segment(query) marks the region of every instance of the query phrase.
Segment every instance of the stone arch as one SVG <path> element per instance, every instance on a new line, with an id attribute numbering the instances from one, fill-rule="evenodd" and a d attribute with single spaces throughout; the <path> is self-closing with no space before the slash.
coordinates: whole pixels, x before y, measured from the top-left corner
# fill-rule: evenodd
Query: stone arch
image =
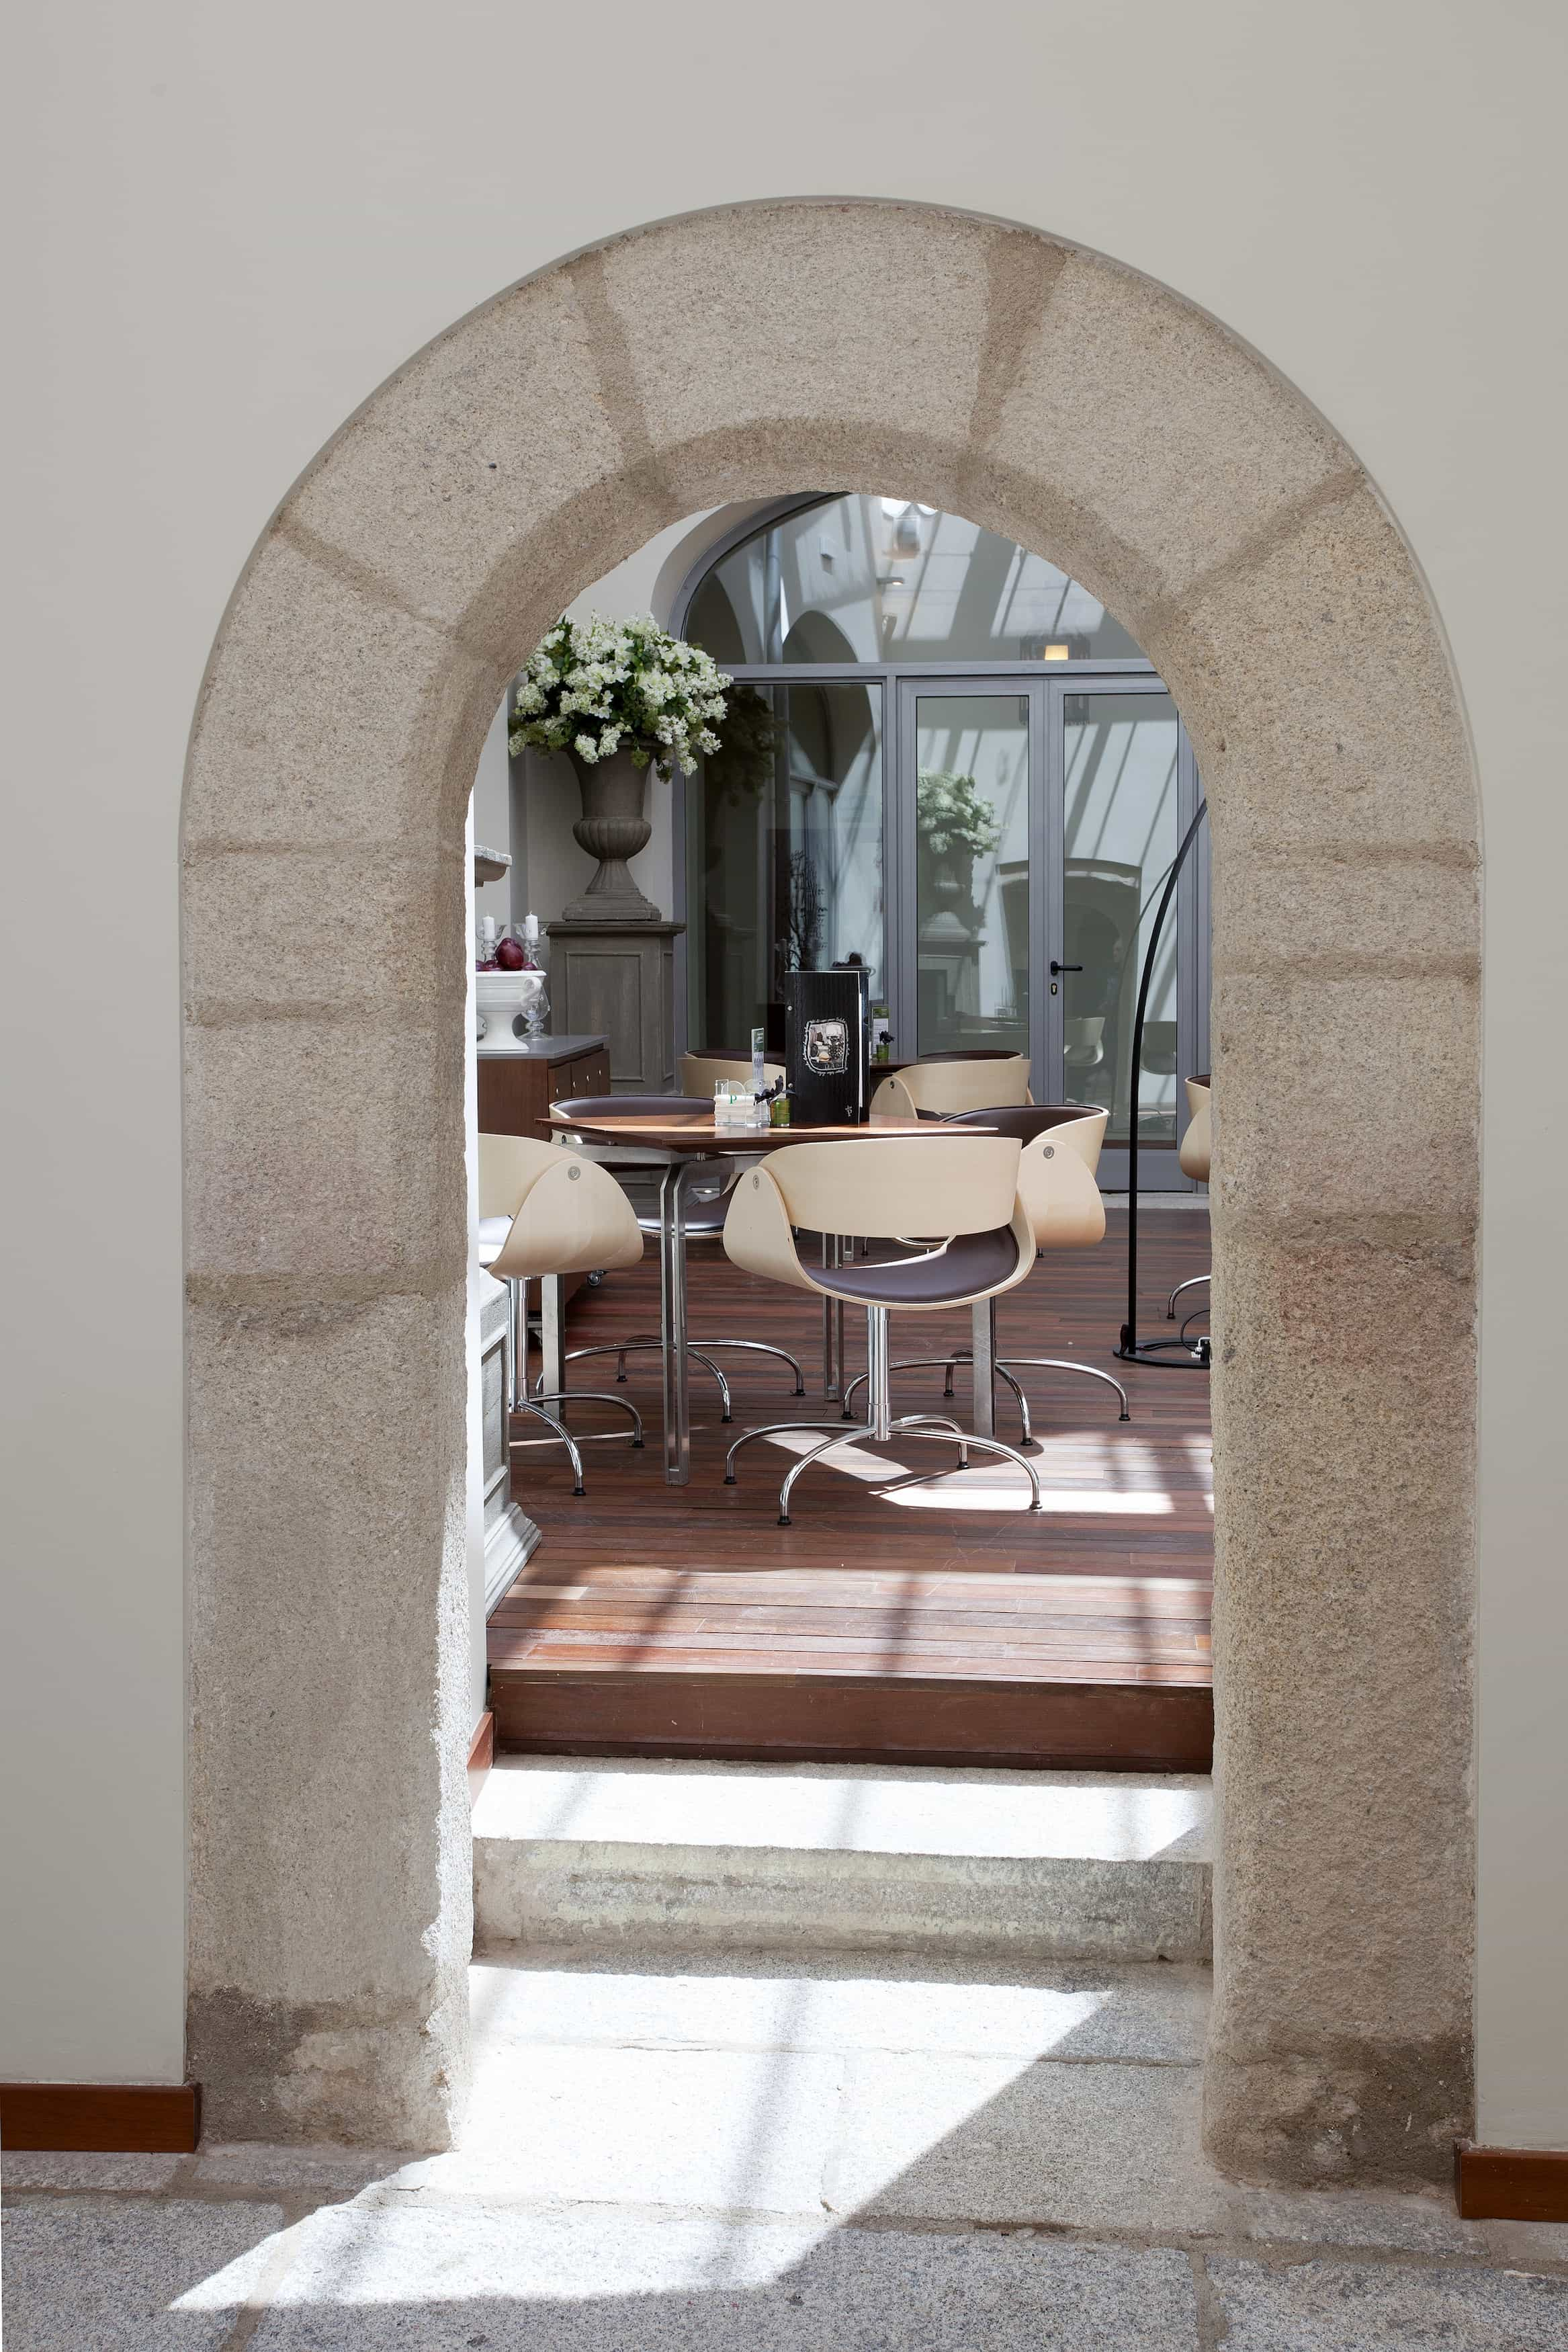
<path id="1" fill-rule="evenodd" d="M 1295 390 L 1211 317 L 1134 271 L 1036 231 L 919 205 L 819 200 L 730 207 L 636 230 L 542 270 L 463 319 L 369 398 L 285 498 L 247 563 L 216 638 L 191 739 L 183 825 L 191 1630 L 190 2055 L 217 2134 L 444 2145 L 464 2096 L 469 1916 L 464 1532 L 463 823 L 481 740 L 510 670 L 571 596 L 682 514 L 743 498 L 874 488 L 960 512 L 1048 554 L 1107 601 L 1172 686 L 1198 750 L 1213 811 L 1218 1769 L 1223 1815 L 1207 2136 L 1232 2168 L 1301 2179 L 1439 2172 L 1469 2116 L 1472 1848 L 1469 1712 L 1479 1066 L 1478 808 L 1467 734 L 1441 633 L 1411 552 L 1353 454 Z"/>

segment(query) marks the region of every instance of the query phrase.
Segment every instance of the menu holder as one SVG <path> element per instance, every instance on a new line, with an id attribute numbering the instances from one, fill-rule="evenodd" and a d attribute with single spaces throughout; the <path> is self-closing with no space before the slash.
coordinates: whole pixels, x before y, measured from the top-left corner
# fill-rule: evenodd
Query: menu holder
<path id="1" fill-rule="evenodd" d="M 785 1061 L 793 1126 L 859 1125 L 868 1117 L 869 1007 L 869 971 L 842 968 L 830 971 L 789 972 L 784 978 L 786 1021 Z"/>

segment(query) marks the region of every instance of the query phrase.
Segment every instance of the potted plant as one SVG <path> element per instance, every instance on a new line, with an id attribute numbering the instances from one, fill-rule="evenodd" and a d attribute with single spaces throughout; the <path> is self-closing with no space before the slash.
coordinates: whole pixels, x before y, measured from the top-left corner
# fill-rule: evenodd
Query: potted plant
<path id="1" fill-rule="evenodd" d="M 933 894 L 950 902 L 943 912 L 950 922 L 964 921 L 955 902 L 962 900 L 969 927 L 973 919 L 973 867 L 975 859 L 996 849 L 1003 830 L 990 802 L 983 795 L 973 775 L 951 772 L 920 772 L 916 795 L 917 840 L 920 851 L 931 862 Z"/>
<path id="2" fill-rule="evenodd" d="M 648 768 L 665 777 L 695 772 L 698 754 L 716 751 L 729 680 L 704 651 L 670 635 L 645 614 L 617 622 L 592 614 L 580 622 L 563 617 L 530 656 L 517 688 L 509 744 L 514 754 L 528 746 L 568 754 L 578 774 L 584 814 L 572 829 L 580 846 L 601 861 L 583 898 L 564 910 L 569 918 L 657 922 L 661 912 L 636 888 L 626 865 L 652 835 L 643 810 Z"/>

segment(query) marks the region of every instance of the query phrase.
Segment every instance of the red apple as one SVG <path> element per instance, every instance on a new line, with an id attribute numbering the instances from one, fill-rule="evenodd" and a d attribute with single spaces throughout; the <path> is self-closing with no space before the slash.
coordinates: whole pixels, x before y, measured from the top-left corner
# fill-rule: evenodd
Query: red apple
<path id="1" fill-rule="evenodd" d="M 521 943 L 512 937 L 505 936 L 497 941 L 496 949 L 496 961 L 498 969 L 514 972 L 525 968 L 525 951 Z"/>

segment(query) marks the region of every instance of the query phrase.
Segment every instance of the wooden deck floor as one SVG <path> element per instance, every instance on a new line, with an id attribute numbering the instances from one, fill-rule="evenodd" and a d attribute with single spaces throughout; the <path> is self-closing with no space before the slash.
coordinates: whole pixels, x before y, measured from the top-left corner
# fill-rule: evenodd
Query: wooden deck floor
<path id="1" fill-rule="evenodd" d="M 730 1354 L 735 1424 L 723 1427 L 713 1383 L 694 1369 L 692 1484 L 671 1489 L 663 1482 L 658 1357 L 632 1355 L 625 1389 L 649 1424 L 645 1452 L 617 1444 L 586 1448 L 587 1497 L 576 1500 L 557 1448 L 517 1451 L 513 1491 L 542 1528 L 544 1541 L 490 1622 L 488 1647 L 498 1744 L 515 1750 L 1205 1769 L 1210 1756 L 1209 1582 L 1212 1560 L 1207 1380 L 1199 1374 L 1113 1364 L 1124 1278 L 1124 1212 L 1114 1209 L 1101 1249 L 1045 1261 L 998 1308 L 1002 1353 L 1077 1356 L 1120 1372 L 1131 1392 L 1133 1421 L 1119 1424 L 1111 1391 L 1056 1371 L 1026 1371 L 1046 1511 L 1030 1516 L 1024 1479 L 1005 1462 L 956 1470 L 949 1449 L 905 1443 L 837 1454 L 799 1482 L 789 1529 L 777 1527 L 778 1488 L 797 1440 L 761 1440 L 740 1455 L 738 1486 L 722 1485 L 723 1450 L 743 1427 L 821 1409 L 821 1312 L 808 1297 L 741 1274 L 714 1250 L 692 1253 L 692 1331 L 774 1340 L 800 1357 L 809 1393 L 799 1401 L 781 1365 Z M 1207 1219 L 1188 1208 L 1144 1213 L 1144 1331 L 1155 1328 L 1170 1286 L 1207 1265 Z M 657 1326 L 655 1261 L 580 1296 L 570 1344 L 583 1345 Z M 894 1360 L 967 1343 L 967 1315 L 894 1318 Z M 940 1371 L 894 1374 L 896 1410 L 939 1409 Z M 571 1368 L 583 1385 L 614 1387 L 613 1358 Z M 863 1363 L 863 1318 L 848 1316 L 850 1371 Z M 571 1418 L 585 1432 L 620 1418 L 584 1405 Z M 1015 1443 L 1019 1428 L 998 1389 L 998 1433 Z M 967 1371 L 959 1371 L 958 1414 L 967 1419 Z"/>

